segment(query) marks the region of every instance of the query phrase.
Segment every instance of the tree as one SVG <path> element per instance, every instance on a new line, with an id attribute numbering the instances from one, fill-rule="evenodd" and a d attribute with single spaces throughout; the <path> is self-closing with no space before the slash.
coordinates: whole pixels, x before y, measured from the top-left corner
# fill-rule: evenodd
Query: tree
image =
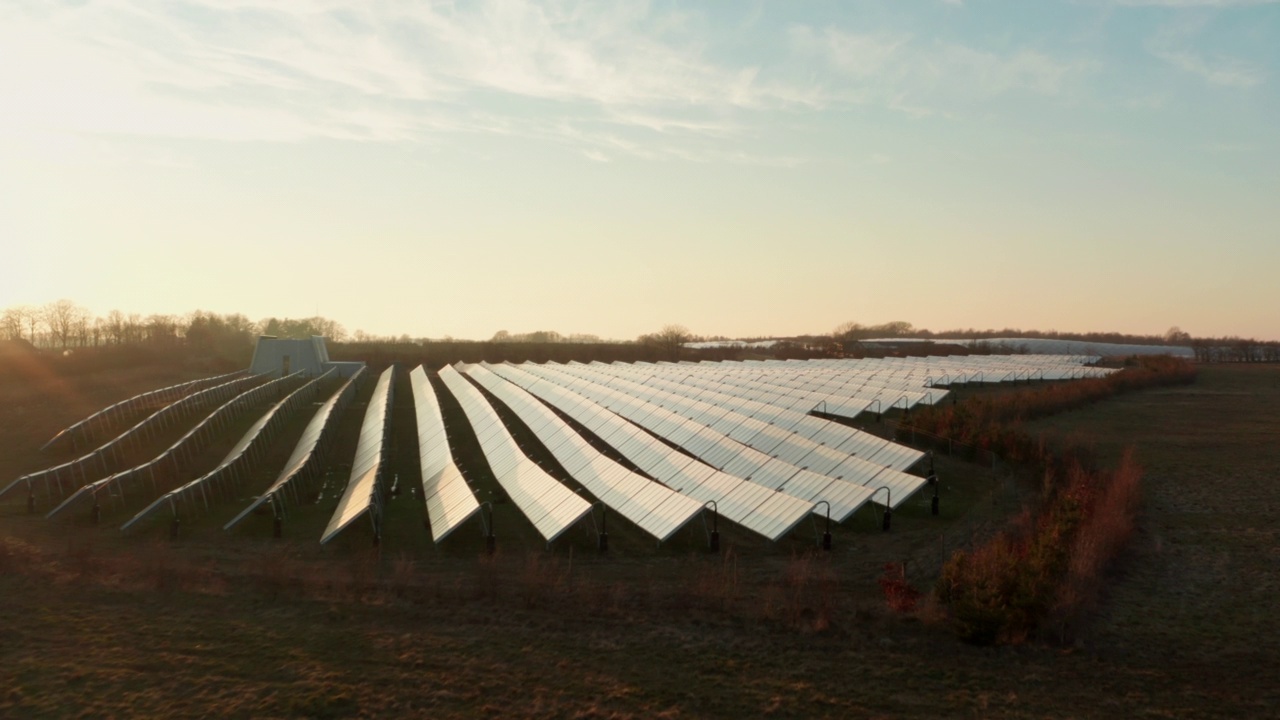
<path id="1" fill-rule="evenodd" d="M 41 312 L 44 321 L 53 336 L 65 350 L 69 345 L 71 338 L 76 335 L 77 329 L 82 319 L 87 322 L 88 314 L 87 310 L 66 299 L 61 299 L 45 306 Z"/>
<path id="2" fill-rule="evenodd" d="M 322 336 L 339 343 L 347 338 L 347 334 L 343 326 L 335 321 L 325 318 L 317 316 L 308 318 L 297 319 L 285 318 L 266 318 L 259 323 L 262 334 L 282 338 L 307 339 L 313 336 Z"/>
<path id="3" fill-rule="evenodd" d="M 29 331 L 29 340 L 33 346 L 38 345 L 37 340 L 37 329 L 39 325 L 43 320 L 42 313 L 35 308 L 23 306 L 18 309 L 22 314 L 27 324 Z"/>
<path id="4" fill-rule="evenodd" d="M 105 322 L 105 329 L 107 337 L 115 344 L 120 344 L 124 342 L 126 338 L 126 319 L 124 315 L 121 311 L 113 309 L 108 315 Z"/>
<path id="5" fill-rule="evenodd" d="M 1191 335 L 1177 326 L 1171 326 L 1165 333 L 1163 337 L 1166 344 L 1175 345 L 1185 345 L 1190 343 L 1191 339 Z"/>
<path id="6" fill-rule="evenodd" d="M 665 357 L 674 362 L 679 360 L 681 351 L 685 343 L 692 341 L 693 337 L 692 333 L 683 325 L 671 324 L 663 327 L 659 332 L 640 336 L 637 340 L 638 343 L 655 348 Z"/>
<path id="7" fill-rule="evenodd" d="M 152 314 L 146 318 L 145 330 L 149 341 L 158 345 L 167 345 L 175 343 L 180 335 L 185 335 L 180 326 L 180 320 L 172 315 L 160 314 Z"/>
<path id="8" fill-rule="evenodd" d="M 889 337 L 897 337 L 907 335 L 913 332 L 914 329 L 911 323 L 904 321 L 892 321 L 876 327 L 874 329 Z"/>
<path id="9" fill-rule="evenodd" d="M 20 307 L 6 308 L 0 319 L 0 331 L 5 339 L 12 340 L 18 340 L 22 339 L 23 327 L 25 318 L 24 309 Z"/>
<path id="10" fill-rule="evenodd" d="M 848 341 L 855 340 L 865 335 L 862 334 L 865 329 L 861 324 L 851 321 L 847 321 L 839 325 L 833 330 L 832 335 L 833 339 L 840 341 Z"/>

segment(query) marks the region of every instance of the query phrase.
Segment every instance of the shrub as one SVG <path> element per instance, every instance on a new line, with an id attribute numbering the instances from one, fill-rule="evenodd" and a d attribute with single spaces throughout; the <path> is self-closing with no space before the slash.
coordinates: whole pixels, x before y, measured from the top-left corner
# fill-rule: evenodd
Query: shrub
<path id="1" fill-rule="evenodd" d="M 1040 627 L 1051 626 L 1059 639 L 1065 639 L 1075 617 L 1097 597 L 1106 568 L 1122 550 L 1133 531 L 1138 506 L 1141 473 L 1129 450 L 1115 472 L 1091 470 L 1073 461 L 1059 480 L 1052 471 L 1046 473 L 1046 502 L 1036 516 L 1025 510 L 1013 526 L 972 551 L 957 551 L 944 565 L 934 593 L 941 604 L 948 608 L 956 633 L 967 641 L 981 644 L 1022 642 Z"/>

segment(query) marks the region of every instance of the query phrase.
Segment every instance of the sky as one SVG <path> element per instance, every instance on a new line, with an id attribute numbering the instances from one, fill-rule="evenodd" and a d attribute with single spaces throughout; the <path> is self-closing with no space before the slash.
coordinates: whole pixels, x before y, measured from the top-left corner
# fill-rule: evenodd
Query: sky
<path id="1" fill-rule="evenodd" d="M 1280 336 L 1280 3 L 1269 0 L 631 2 L 333 2 L 326 0 L 0 1 L 0 308 L 70 299 L 94 312 L 185 313 L 198 309 L 260 318 L 321 315 L 372 334 L 486 339 L 498 331 L 551 330 L 626 339 L 675 323 L 699 335 L 747 337 L 831 332 L 839 323 L 902 320 L 933 330 L 965 327 L 1160 333 L 1175 325 L 1195 335 Z"/>

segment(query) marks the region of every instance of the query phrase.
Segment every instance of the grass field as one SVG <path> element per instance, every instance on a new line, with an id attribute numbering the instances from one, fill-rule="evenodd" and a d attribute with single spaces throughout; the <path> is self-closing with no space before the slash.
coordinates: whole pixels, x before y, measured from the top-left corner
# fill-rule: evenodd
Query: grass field
<path id="1" fill-rule="evenodd" d="M 508 504 L 494 506 L 501 545 L 493 558 L 483 555 L 478 527 L 466 527 L 437 549 L 430 544 L 416 494 L 404 491 L 389 503 L 381 548 L 360 527 L 321 549 L 316 540 L 332 509 L 332 496 L 291 513 L 284 540 L 272 540 L 268 518 L 251 518 L 233 534 L 217 528 L 244 505 L 233 501 L 190 523 L 172 544 L 162 523 L 135 535 L 116 532 L 125 509 L 104 514 L 103 526 L 27 515 L 22 497 L 0 502 L 0 717 L 140 716 L 333 717 L 412 715 L 439 717 L 1263 717 L 1277 714 L 1280 634 L 1273 607 L 1280 561 L 1275 510 L 1280 496 L 1269 475 L 1280 459 L 1280 367 L 1208 367 L 1194 386 L 1124 396 L 1035 424 L 1034 430 L 1084 439 L 1112 458 L 1132 442 L 1149 474 L 1141 535 L 1121 565 L 1083 641 L 1072 647 L 977 648 L 961 644 L 928 611 L 904 617 L 887 611 L 876 581 L 886 563 L 907 563 L 907 577 L 924 589 L 948 552 L 1013 512 L 1025 487 L 988 469 L 940 457 L 943 517 L 930 518 L 925 493 L 906 504 L 887 535 L 868 508 L 837 529 L 835 551 L 816 552 L 812 526 L 773 547 L 724 526 L 726 552 L 709 557 L 700 526 L 658 549 L 622 522 L 610 521 L 611 553 L 601 558 L 590 527 L 576 528 L 548 552 Z M 186 379 L 174 370 L 167 376 L 87 377 L 4 383 L 9 405 L 0 406 L 0 483 L 42 464 L 34 449 L 62 426 L 130 392 Z M 400 436 L 395 457 L 402 484 L 413 488 L 412 444 Z M 356 404 L 340 441 L 350 443 L 364 406 Z"/>

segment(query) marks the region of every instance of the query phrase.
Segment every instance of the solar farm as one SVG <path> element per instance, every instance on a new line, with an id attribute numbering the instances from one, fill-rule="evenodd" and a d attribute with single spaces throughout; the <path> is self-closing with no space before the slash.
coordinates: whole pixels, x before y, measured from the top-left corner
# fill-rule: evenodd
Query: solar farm
<path id="1" fill-rule="evenodd" d="M 1275 583 L 1273 474 L 1280 388 L 1274 366 L 1203 366 L 1195 384 L 1139 391 L 1029 422 L 1027 432 L 1086 439 L 1109 466 L 1134 444 L 1149 475 L 1141 528 L 1079 643 L 980 647 L 961 642 L 925 598 L 909 613 L 892 608 L 895 587 L 929 592 L 950 553 L 984 542 L 1040 496 L 1040 478 L 1019 476 L 1014 465 L 896 442 L 893 428 L 971 403 L 1076 388 L 1116 372 L 1082 356 L 958 356 L 790 361 L 401 364 L 332 363 L 312 341 L 259 352 L 250 367 L 157 364 L 80 376 L 4 377 L 0 492 L 0 716 L 461 717 L 951 717 L 1266 716 L 1279 698 L 1272 689 L 1280 632 L 1269 606 Z"/>
<path id="2" fill-rule="evenodd" d="M 857 428 L 854 423 L 947 401 L 951 387 L 1097 377 L 1113 372 L 1082 356 L 975 356 L 844 360 L 580 364 L 459 364 L 436 369 L 390 367 L 374 372 L 357 363 L 330 363 L 319 338 L 285 353 L 261 345 L 251 369 L 151 390 L 108 406 L 59 432 L 41 450 L 63 460 L 5 483 L 0 497 L 25 497 L 28 512 L 54 523 L 87 519 L 102 531 L 145 535 L 163 527 L 176 540 L 192 527 L 215 524 L 230 534 L 247 524 L 270 525 L 276 538 L 292 530 L 297 518 L 329 518 L 316 542 L 326 544 L 343 534 L 360 534 L 375 546 L 383 542 L 388 502 L 412 501 L 433 544 L 447 543 L 460 530 L 483 539 L 490 552 L 504 539 L 494 523 L 494 504 L 514 506 L 526 538 L 531 527 L 546 551 L 575 526 L 593 535 L 601 552 L 609 550 L 610 532 L 659 549 L 679 534 L 719 550 L 721 530 L 776 544 L 785 538 L 830 547 L 830 530 L 869 506 L 889 529 L 891 512 L 940 484 L 925 453 Z M 412 418 L 419 463 L 413 483 L 390 469 L 396 418 Z M 335 449 L 336 429 L 345 416 L 360 424 L 353 448 Z M 207 448 L 233 441 L 225 456 L 211 463 Z M 143 457 L 158 440 L 181 433 L 152 457 Z M 407 379 L 408 394 L 394 392 Z M 314 350 L 308 362 L 298 348 Z"/>

